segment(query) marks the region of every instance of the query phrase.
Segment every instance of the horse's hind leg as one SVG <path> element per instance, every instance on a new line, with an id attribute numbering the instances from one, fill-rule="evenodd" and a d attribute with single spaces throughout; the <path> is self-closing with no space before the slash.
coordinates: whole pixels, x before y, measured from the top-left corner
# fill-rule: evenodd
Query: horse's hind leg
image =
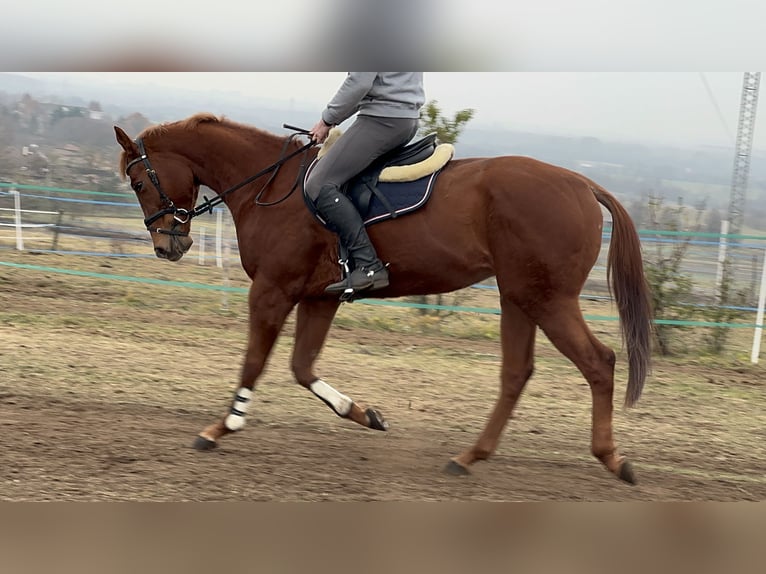
<path id="1" fill-rule="evenodd" d="M 451 474 L 468 474 L 468 467 L 476 461 L 486 459 L 493 454 L 497 447 L 502 432 L 525 386 L 533 371 L 536 325 L 513 303 L 503 297 L 501 301 L 502 310 L 501 324 L 502 362 L 500 394 L 485 428 L 475 444 L 450 461 L 445 470 Z"/>
<path id="2" fill-rule="evenodd" d="M 292 358 L 292 369 L 297 382 L 309 390 L 332 409 L 340 417 L 350 419 L 363 426 L 377 430 L 387 430 L 387 425 L 382 416 L 377 410 L 362 407 L 318 377 L 314 374 L 313 367 L 324 343 L 339 304 L 337 299 L 308 299 L 301 302 L 298 307 L 296 324 L 295 341 Z"/>
<path id="3" fill-rule="evenodd" d="M 538 323 L 552 343 L 577 366 L 586 379 L 591 389 L 592 397 L 592 453 L 610 471 L 626 482 L 635 483 L 635 479 L 629 462 L 618 453 L 613 437 L 612 424 L 615 353 L 596 339 L 589 329 L 582 315 L 577 298 L 567 298 L 547 305 L 544 315 L 539 318 Z"/>

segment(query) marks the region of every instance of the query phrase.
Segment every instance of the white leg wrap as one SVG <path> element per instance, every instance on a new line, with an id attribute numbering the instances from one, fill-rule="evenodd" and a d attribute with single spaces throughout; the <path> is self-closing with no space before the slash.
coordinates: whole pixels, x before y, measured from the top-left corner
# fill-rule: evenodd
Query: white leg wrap
<path id="1" fill-rule="evenodd" d="M 328 384 L 319 379 L 310 384 L 310 390 L 319 398 L 327 404 L 341 417 L 346 417 L 350 412 L 353 402 L 350 398 L 340 393 Z"/>
<path id="2" fill-rule="evenodd" d="M 253 394 L 252 390 L 242 387 L 240 387 L 237 391 L 230 413 L 226 418 L 224 422 L 227 429 L 233 431 L 241 430 L 245 425 L 245 417 Z"/>

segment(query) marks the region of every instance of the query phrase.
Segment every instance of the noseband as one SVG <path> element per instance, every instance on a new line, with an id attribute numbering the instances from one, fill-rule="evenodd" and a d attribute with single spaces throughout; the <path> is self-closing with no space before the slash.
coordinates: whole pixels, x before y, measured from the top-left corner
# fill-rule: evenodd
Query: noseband
<path id="1" fill-rule="evenodd" d="M 140 155 L 126 164 L 125 173 L 128 174 L 130 168 L 140 162 L 144 165 L 147 175 L 158 192 L 164 207 L 143 220 L 148 231 L 175 236 L 188 236 L 189 233 L 174 229 L 151 228 L 151 224 L 166 215 L 172 214 L 175 222 L 182 225 L 189 222 L 192 218 L 207 212 L 212 213 L 213 207 L 223 202 L 226 195 L 252 182 L 270 172 L 274 172 L 256 197 L 256 204 L 263 206 L 275 205 L 285 200 L 294 190 L 301 179 L 301 174 L 305 169 L 305 153 L 317 143 L 313 140 L 292 153 L 285 155 L 286 150 L 288 145 L 296 135 L 310 133 L 306 130 L 287 125 L 283 126 L 296 131 L 285 142 L 280 159 L 273 164 L 221 193 L 216 197 L 212 199 L 205 197 L 205 201 L 194 209 L 178 208 L 162 189 L 156 172 L 151 165 L 142 138 L 135 140 Z M 268 203 L 261 201 L 261 197 L 275 177 L 278 170 L 285 162 L 303 152 L 304 158 L 295 183 L 287 194 L 278 200 Z"/>

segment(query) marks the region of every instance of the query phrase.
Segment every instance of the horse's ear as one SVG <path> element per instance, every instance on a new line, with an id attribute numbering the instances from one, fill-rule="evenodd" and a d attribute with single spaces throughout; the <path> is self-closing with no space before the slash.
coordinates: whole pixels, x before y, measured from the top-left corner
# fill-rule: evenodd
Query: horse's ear
<path id="1" fill-rule="evenodd" d="M 118 126 L 114 126 L 117 141 L 125 151 L 129 153 L 138 154 L 138 149 L 136 145 L 126 133 Z"/>

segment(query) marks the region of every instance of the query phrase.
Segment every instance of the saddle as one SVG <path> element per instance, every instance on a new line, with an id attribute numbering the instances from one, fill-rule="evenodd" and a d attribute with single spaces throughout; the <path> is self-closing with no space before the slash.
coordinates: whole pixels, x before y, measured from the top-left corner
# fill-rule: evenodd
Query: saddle
<path id="1" fill-rule="evenodd" d="M 397 148 L 379 158 L 361 173 L 345 184 L 343 190 L 354 203 L 364 220 L 370 213 L 370 209 L 373 199 L 377 199 L 394 219 L 398 214 L 394 205 L 379 188 L 378 183 L 385 180 L 384 171 L 390 170 L 399 170 L 400 175 L 409 171 L 415 173 L 415 165 L 432 156 L 436 148 L 436 134 L 431 134 L 411 144 Z M 413 176 L 409 175 L 399 181 L 410 181 Z M 390 175 L 390 171 L 385 175 Z"/>
<path id="2" fill-rule="evenodd" d="M 367 225 L 402 215 L 424 206 L 431 192 L 436 175 L 454 156 L 454 146 L 447 144 L 436 145 L 437 134 L 432 133 L 410 144 L 398 147 L 378 158 L 367 168 L 344 185 L 342 190 L 353 202 Z M 343 134 L 339 128 L 333 128 L 318 155 L 315 161 L 319 161 L 331 146 Z M 304 193 L 304 198 L 311 212 L 317 216 L 313 203 Z M 307 178 L 313 165 L 306 172 Z"/>

